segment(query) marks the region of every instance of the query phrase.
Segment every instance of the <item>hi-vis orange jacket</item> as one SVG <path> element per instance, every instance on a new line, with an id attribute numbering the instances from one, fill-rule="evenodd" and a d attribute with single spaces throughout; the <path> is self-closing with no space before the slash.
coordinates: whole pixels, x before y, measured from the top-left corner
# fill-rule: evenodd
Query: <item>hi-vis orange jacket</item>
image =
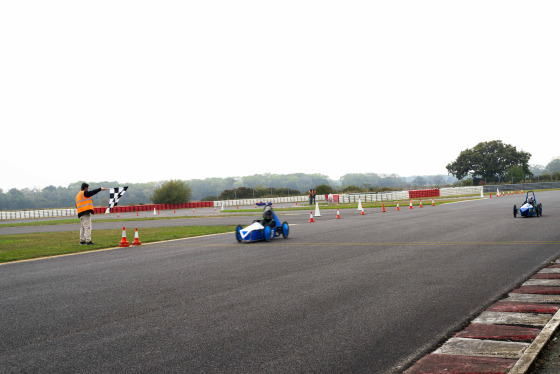
<path id="1" fill-rule="evenodd" d="M 93 212 L 94 209 L 92 199 L 91 197 L 86 197 L 84 194 L 85 191 L 81 191 L 77 194 L 76 199 L 76 205 L 78 216 L 82 215 L 80 214 L 91 210 Z"/>

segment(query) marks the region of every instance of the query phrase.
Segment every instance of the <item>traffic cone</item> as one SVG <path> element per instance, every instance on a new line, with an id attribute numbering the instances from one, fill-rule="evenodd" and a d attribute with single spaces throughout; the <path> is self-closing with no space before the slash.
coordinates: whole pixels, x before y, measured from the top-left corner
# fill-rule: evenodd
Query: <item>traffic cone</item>
<path id="1" fill-rule="evenodd" d="M 359 199 L 358 207 L 357 210 L 359 210 L 363 211 L 363 207 L 361 201 L 361 199 Z"/>
<path id="2" fill-rule="evenodd" d="M 410 202 L 409 209 L 413 209 L 412 203 L 411 199 Z"/>
<path id="3" fill-rule="evenodd" d="M 420 202 L 419 207 L 422 208 L 423 207 L 421 199 Z"/>
<path id="4" fill-rule="evenodd" d="M 156 208 L 154 208 L 154 210 L 153 214 L 156 215 L 157 213 L 156 212 Z"/>
<path id="5" fill-rule="evenodd" d="M 337 207 L 337 214 L 336 218 L 339 219 L 341 218 L 340 215 L 339 209 Z"/>
<path id="6" fill-rule="evenodd" d="M 320 217 L 321 216 L 318 203 L 317 201 L 316 203 L 315 216 L 318 217 Z"/>
<path id="7" fill-rule="evenodd" d="M 489 198 L 492 198 L 492 194 L 490 192 L 489 194 Z"/>
<path id="8" fill-rule="evenodd" d="M 385 206 L 383 202 L 383 207 L 382 212 L 386 212 Z"/>
<path id="9" fill-rule="evenodd" d="M 194 214 L 195 210 L 194 207 L 192 211 Z"/>
<path id="10" fill-rule="evenodd" d="M 174 213 L 176 213 L 176 210 L 174 208 Z"/>
<path id="11" fill-rule="evenodd" d="M 122 236 L 122 238 L 120 242 L 119 243 L 119 247 L 129 247 L 129 243 L 126 238 L 126 232 L 125 227 L 123 227 Z"/>
<path id="12" fill-rule="evenodd" d="M 365 211 L 366 210 L 362 209 L 360 215 L 365 215 Z"/>
<path id="13" fill-rule="evenodd" d="M 435 206 L 435 203 L 433 198 L 432 201 L 432 206 Z"/>
<path id="14" fill-rule="evenodd" d="M 397 201 L 396 210 L 396 211 L 400 211 L 399 204 Z"/>
<path id="15" fill-rule="evenodd" d="M 310 218 L 309 223 L 311 223 L 315 222 L 313 218 L 313 212 L 310 212 Z"/>
<path id="16" fill-rule="evenodd" d="M 133 242 L 132 241 L 131 245 L 139 245 L 143 244 L 139 241 L 138 230 L 136 227 L 135 234 L 135 238 Z"/>
<path id="17" fill-rule="evenodd" d="M 119 215 L 118 213 L 117 218 L 120 218 L 120 214 Z"/>
<path id="18" fill-rule="evenodd" d="M 139 215 L 137 210 L 136 214 L 137 212 L 137 217 Z"/>

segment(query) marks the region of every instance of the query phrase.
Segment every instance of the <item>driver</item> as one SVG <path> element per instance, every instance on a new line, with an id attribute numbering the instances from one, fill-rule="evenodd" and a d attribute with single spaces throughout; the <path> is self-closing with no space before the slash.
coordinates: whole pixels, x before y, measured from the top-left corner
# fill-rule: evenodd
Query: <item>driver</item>
<path id="1" fill-rule="evenodd" d="M 536 206 L 535 201 L 533 196 L 530 196 L 528 200 L 528 203 L 532 205 L 534 207 Z"/>
<path id="2" fill-rule="evenodd" d="M 266 206 L 264 209 L 262 218 L 261 223 L 264 226 L 269 226 L 273 229 L 276 225 L 276 223 L 273 216 L 272 209 L 270 206 Z"/>

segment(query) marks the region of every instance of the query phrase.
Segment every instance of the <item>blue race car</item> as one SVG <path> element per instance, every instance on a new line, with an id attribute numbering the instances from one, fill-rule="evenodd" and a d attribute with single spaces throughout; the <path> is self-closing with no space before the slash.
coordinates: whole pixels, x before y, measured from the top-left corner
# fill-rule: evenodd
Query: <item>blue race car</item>
<path id="1" fill-rule="evenodd" d="M 526 199 L 519 209 L 514 204 L 513 210 L 513 214 L 515 218 L 519 213 L 523 217 L 530 217 L 536 215 L 537 217 L 542 216 L 542 204 L 537 202 L 535 195 L 533 191 L 527 191 Z M 533 194 L 530 196 L 529 194 Z"/>
<path id="2" fill-rule="evenodd" d="M 281 224 L 277 216 L 271 207 L 272 203 L 268 203 L 264 208 L 262 220 L 254 220 L 250 226 L 244 228 L 240 225 L 238 225 L 235 232 L 237 241 L 242 242 L 269 241 L 281 235 L 285 238 L 287 238 L 289 234 L 289 226 L 286 221 Z"/>

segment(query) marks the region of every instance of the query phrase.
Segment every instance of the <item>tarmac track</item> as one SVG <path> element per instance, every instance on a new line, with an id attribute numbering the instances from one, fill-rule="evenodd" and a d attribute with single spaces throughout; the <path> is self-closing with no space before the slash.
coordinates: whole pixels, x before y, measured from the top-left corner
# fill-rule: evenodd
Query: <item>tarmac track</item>
<path id="1" fill-rule="evenodd" d="M 524 281 L 547 262 L 560 256 L 559 216 L 560 192 L 543 192 L 536 195 L 545 208 L 543 218 L 513 218 L 512 207 L 522 197 L 505 197 L 431 207 L 401 207 L 401 211 L 369 209 L 363 217 L 355 210 L 341 210 L 342 219 L 335 219 L 336 210 L 322 210 L 315 223 L 308 223 L 308 212 L 280 213 L 280 219 L 290 222 L 290 238 L 263 243 L 237 244 L 232 233 L 220 235 L 10 264 L 0 265 L 0 337 L 0 368 L 7 372 L 110 372 L 301 373 L 399 373 L 443 341 L 484 309 Z M 249 224 L 255 216 L 219 219 Z"/>

